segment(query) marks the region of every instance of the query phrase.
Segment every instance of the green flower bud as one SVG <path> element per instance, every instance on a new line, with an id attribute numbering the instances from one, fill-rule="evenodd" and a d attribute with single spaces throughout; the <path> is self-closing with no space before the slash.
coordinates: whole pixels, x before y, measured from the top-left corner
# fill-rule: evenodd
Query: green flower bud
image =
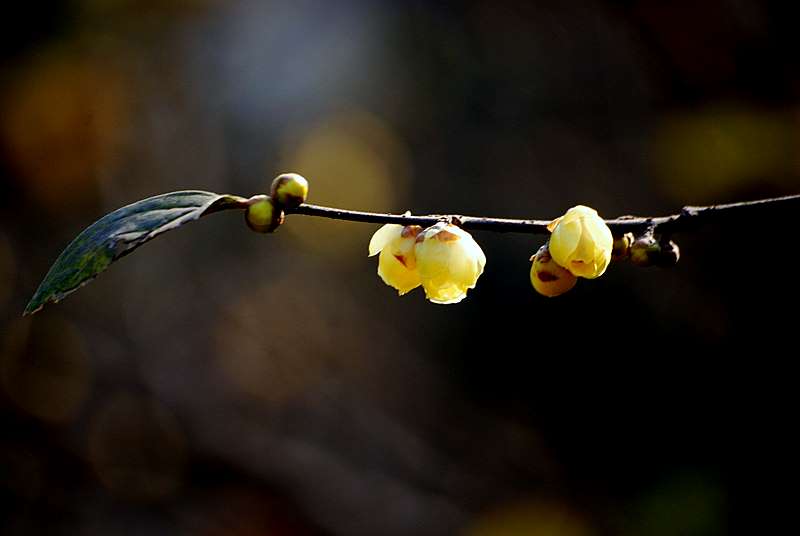
<path id="1" fill-rule="evenodd" d="M 634 264 L 641 267 L 648 267 L 657 264 L 661 253 L 661 246 L 652 235 L 648 234 L 636 239 L 630 247 L 630 261 Z"/>
<path id="2" fill-rule="evenodd" d="M 626 233 L 622 236 L 614 239 L 611 256 L 611 261 L 623 261 L 628 259 L 630 255 L 630 250 L 631 246 L 634 241 L 634 237 L 632 233 Z"/>
<path id="3" fill-rule="evenodd" d="M 249 201 L 249 205 L 246 210 L 245 215 L 245 220 L 249 228 L 255 232 L 264 233 L 271 233 L 284 222 L 284 215 L 283 211 L 276 207 L 273 201 L 270 197 L 263 195 L 258 195 L 252 197 Z"/>
<path id="4" fill-rule="evenodd" d="M 287 208 L 295 208 L 306 201 L 308 193 L 308 183 L 306 179 L 300 175 L 295 173 L 284 173 L 274 179 L 271 186 L 270 196 L 279 206 Z"/>

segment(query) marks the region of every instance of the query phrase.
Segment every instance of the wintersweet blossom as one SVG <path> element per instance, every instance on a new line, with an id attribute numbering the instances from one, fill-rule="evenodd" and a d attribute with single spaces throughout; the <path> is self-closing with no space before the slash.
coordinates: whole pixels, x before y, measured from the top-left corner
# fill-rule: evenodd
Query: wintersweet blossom
<path id="1" fill-rule="evenodd" d="M 579 205 L 568 210 L 565 215 L 553 221 L 548 227 L 552 232 L 549 248 L 551 254 L 556 263 L 570 271 L 573 275 L 591 279 L 598 277 L 604 273 L 610 261 L 613 244 L 613 238 L 610 230 L 603 220 L 594 209 Z"/>
<path id="2" fill-rule="evenodd" d="M 417 236 L 423 229 L 419 226 L 403 226 L 396 224 L 385 224 L 372 237 L 369 244 L 369 257 L 379 254 L 378 274 L 386 284 L 398 290 L 398 294 L 402 295 L 421 285 L 420 277 L 416 269 L 415 242 Z"/>
<path id="3" fill-rule="evenodd" d="M 428 300 L 435 303 L 444 304 L 457 303 L 465 298 L 468 290 L 475 287 L 477 280 L 482 273 L 487 260 L 482 250 L 469 233 L 454 225 L 440 222 L 420 233 L 416 239 L 416 267 Z"/>
<path id="4" fill-rule="evenodd" d="M 548 297 L 552 297 L 560 295 L 568 291 L 574 287 L 577 281 L 577 277 L 554 261 L 549 251 L 547 243 L 538 250 L 538 252 L 529 259 L 533 262 L 530 273 L 531 282 L 536 291 L 541 294 Z"/>

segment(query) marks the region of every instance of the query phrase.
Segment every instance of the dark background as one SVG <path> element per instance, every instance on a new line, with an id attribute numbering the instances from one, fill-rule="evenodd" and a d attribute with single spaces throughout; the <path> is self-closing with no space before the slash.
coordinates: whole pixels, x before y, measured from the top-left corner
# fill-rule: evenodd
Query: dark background
<path id="1" fill-rule="evenodd" d="M 265 191 L 276 173 L 295 170 L 310 179 L 310 202 L 356 209 L 551 218 L 580 202 L 606 215 L 671 213 L 686 205 L 753 199 L 800 192 L 800 72 L 798 68 L 797 9 L 749 0 L 501 2 L 315 2 L 79 0 L 6 5 L 0 28 L 0 526 L 1 534 L 396 535 L 695 535 L 772 533 L 795 515 L 797 494 L 797 377 L 798 223 L 794 213 L 711 226 L 679 237 L 682 261 L 672 270 L 618 265 L 560 298 L 544 299 L 529 286 L 529 259 L 542 237 L 475 233 L 489 260 L 477 287 L 461 305 L 441 306 L 425 302 L 421 289 L 401 298 L 379 280 L 365 247 L 377 226 L 294 217 L 274 235 L 251 234 L 238 213 L 220 213 L 150 243 L 69 299 L 25 320 L 19 315 L 49 266 L 70 239 L 103 214 L 141 198 L 172 190 L 199 189 L 248 195 Z"/>

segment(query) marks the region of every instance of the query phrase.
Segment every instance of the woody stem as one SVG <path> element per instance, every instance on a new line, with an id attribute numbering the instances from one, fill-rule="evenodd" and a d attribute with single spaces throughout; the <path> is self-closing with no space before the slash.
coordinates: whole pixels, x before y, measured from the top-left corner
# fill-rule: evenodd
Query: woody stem
<path id="1" fill-rule="evenodd" d="M 701 206 L 684 206 L 679 213 L 665 216 L 623 216 L 605 221 L 616 237 L 628 232 L 639 234 L 651 228 L 658 234 L 674 234 L 695 229 L 709 222 L 746 222 L 752 218 L 767 214 L 777 209 L 784 210 L 800 210 L 800 194 L 788 196 L 736 203 Z M 298 207 L 287 210 L 287 214 L 295 214 L 350 221 L 381 224 L 391 223 L 403 225 L 418 225 L 427 227 L 442 221 L 451 222 L 467 230 L 477 230 L 497 232 L 514 232 L 530 234 L 549 234 L 547 227 L 551 220 L 528 220 L 456 215 L 415 215 L 380 213 L 348 210 L 309 204 L 303 204 Z"/>

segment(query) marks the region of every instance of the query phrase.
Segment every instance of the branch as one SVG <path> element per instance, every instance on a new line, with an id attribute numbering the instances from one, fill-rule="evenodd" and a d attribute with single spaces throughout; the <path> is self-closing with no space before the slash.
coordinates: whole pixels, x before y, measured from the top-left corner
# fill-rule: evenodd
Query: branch
<path id="1" fill-rule="evenodd" d="M 692 230 L 712 221 L 722 222 L 739 221 L 745 222 L 755 217 L 761 216 L 776 210 L 800 210 L 800 194 L 782 197 L 735 203 L 704 206 L 685 206 L 678 214 L 656 217 L 624 216 L 614 219 L 605 220 L 614 235 L 619 236 L 627 232 L 639 234 L 650 229 L 659 234 L 669 235 Z M 302 204 L 296 208 L 287 210 L 286 213 L 349 221 L 384 224 L 389 223 L 427 227 L 435 224 L 440 221 L 450 221 L 467 230 L 477 230 L 497 232 L 513 232 L 531 234 L 549 234 L 547 227 L 551 220 L 526 220 L 454 215 L 428 215 L 422 216 L 355 211 L 309 204 Z"/>
<path id="2" fill-rule="evenodd" d="M 272 197 L 261 194 L 248 198 L 232 195 L 200 191 L 171 192 L 136 202 L 108 214 L 87 228 L 72 241 L 56 260 L 25 309 L 25 314 L 35 313 L 46 304 L 57 302 L 90 281 L 114 262 L 154 238 L 208 214 L 233 209 L 245 210 L 246 222 L 257 232 L 272 232 L 283 220 L 282 206 L 285 213 L 380 224 L 389 223 L 429 227 L 441 221 L 447 221 L 469 230 L 547 234 L 550 220 L 522 220 L 454 215 L 431 215 L 423 216 L 387 214 L 346 210 L 302 203 L 293 208 L 285 201 L 306 199 L 307 186 L 306 180 L 295 174 L 284 174 L 273 180 Z M 653 241 L 653 234 L 661 234 L 661 242 L 671 248 L 673 265 L 678 259 L 677 247 L 668 238 L 671 234 L 694 229 L 709 221 L 729 221 L 745 224 L 779 210 L 800 210 L 800 195 L 729 204 L 700 207 L 685 206 L 679 214 L 657 217 L 625 216 L 605 222 L 617 238 L 628 232 L 642 238 L 646 234 Z"/>

